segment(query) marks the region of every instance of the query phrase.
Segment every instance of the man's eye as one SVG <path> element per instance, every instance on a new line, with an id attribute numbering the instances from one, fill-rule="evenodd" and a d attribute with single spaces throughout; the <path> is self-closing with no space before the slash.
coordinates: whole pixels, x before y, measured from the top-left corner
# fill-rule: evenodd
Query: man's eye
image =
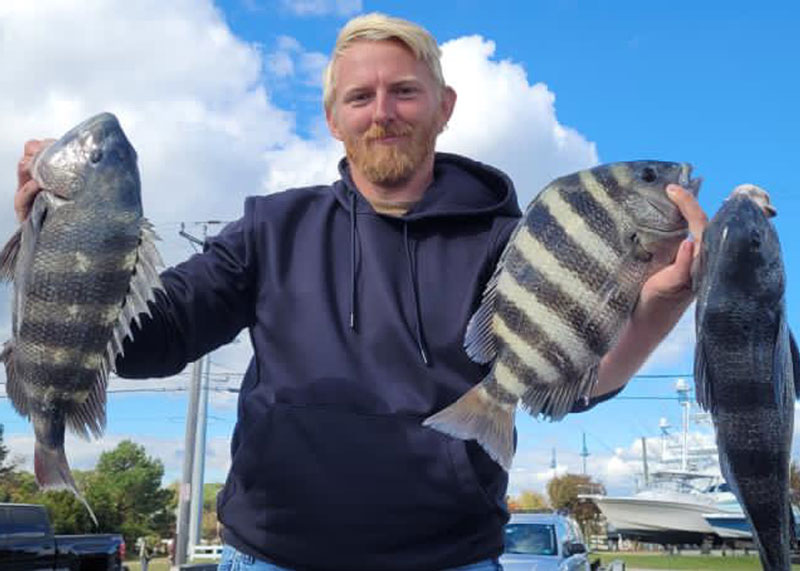
<path id="1" fill-rule="evenodd" d="M 418 92 L 417 87 L 401 87 L 396 90 L 398 96 L 407 98 L 415 96 Z"/>
<path id="2" fill-rule="evenodd" d="M 349 103 L 363 103 L 369 100 L 369 94 L 365 93 L 355 93 L 348 96 L 347 101 Z"/>

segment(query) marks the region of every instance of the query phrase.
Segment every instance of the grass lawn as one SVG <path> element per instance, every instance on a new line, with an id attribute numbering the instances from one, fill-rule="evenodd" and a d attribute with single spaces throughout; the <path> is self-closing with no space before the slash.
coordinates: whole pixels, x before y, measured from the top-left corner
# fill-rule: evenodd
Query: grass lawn
<path id="1" fill-rule="evenodd" d="M 599 555 L 603 565 L 605 565 L 616 559 L 623 560 L 627 568 L 650 569 L 685 570 L 760 570 L 761 566 L 757 555 L 751 555 L 747 556 L 741 555 L 723 557 L 716 555 L 712 556 L 694 555 L 670 555 L 658 553 L 654 554 L 633 554 L 614 552 L 616 553 L 592 553 L 589 560 L 593 560 Z M 793 565 L 792 570 L 800 570 L 800 565 Z"/>

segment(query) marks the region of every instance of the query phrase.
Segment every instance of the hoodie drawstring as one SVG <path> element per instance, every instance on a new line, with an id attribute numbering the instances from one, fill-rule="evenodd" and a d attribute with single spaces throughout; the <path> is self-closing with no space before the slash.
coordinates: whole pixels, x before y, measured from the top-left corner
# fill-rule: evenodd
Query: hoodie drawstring
<path id="1" fill-rule="evenodd" d="M 350 328 L 355 331 L 356 329 L 356 239 L 356 199 L 355 192 L 350 191 L 350 227 L 351 257 L 350 311 Z"/>
<path id="2" fill-rule="evenodd" d="M 423 365 L 429 366 L 430 364 L 422 330 L 420 309 L 414 260 L 411 250 L 408 234 L 408 223 L 403 221 L 404 242 L 409 272 L 409 279 L 414 307 L 416 341 Z M 350 306 L 349 325 L 352 331 L 356 331 L 356 306 L 357 302 L 356 281 L 356 261 L 357 247 L 356 224 L 356 193 L 351 191 L 350 196 L 350 278 Z"/>
<path id="3" fill-rule="evenodd" d="M 422 334 L 421 317 L 417 288 L 417 284 L 414 260 L 411 251 L 408 235 L 408 222 L 403 221 L 405 247 L 409 270 L 409 278 L 413 299 L 416 324 L 416 340 L 423 363 L 427 366 L 430 364 L 425 346 L 424 339 Z"/>

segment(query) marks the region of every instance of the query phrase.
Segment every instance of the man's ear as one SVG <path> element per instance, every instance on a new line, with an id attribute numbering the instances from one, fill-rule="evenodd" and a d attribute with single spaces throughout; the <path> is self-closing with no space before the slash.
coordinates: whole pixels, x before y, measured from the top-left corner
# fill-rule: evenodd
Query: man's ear
<path id="1" fill-rule="evenodd" d="M 457 98 L 456 92 L 451 86 L 446 86 L 442 91 L 441 102 L 440 100 L 441 123 L 439 127 L 439 132 L 442 132 L 445 128 L 453 112 Z"/>
<path id="2" fill-rule="evenodd" d="M 325 110 L 326 121 L 328 126 L 329 130 L 333 137 L 340 141 L 344 140 L 337 125 L 335 114 L 333 110 L 333 103 L 331 107 Z"/>

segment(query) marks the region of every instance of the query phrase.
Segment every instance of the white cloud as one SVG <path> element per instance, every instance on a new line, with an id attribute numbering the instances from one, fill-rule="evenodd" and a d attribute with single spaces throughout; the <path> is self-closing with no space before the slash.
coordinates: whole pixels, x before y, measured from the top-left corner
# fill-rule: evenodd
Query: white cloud
<path id="1" fill-rule="evenodd" d="M 341 16 L 347 16 L 355 14 L 362 10 L 362 0 L 282 0 L 281 3 L 287 9 L 299 16 L 320 16 L 329 14 L 333 14 Z"/>
<path id="2" fill-rule="evenodd" d="M 307 87 L 322 88 L 322 73 L 328 61 L 328 57 L 323 53 L 306 51 L 303 47 L 295 38 L 288 36 L 281 36 L 277 39 L 275 50 L 267 55 L 265 63 L 267 71 L 274 79 L 281 80 L 295 79 L 301 85 Z"/>
<path id="3" fill-rule="evenodd" d="M 164 476 L 163 481 L 165 485 L 182 477 L 184 440 L 175 438 L 160 438 L 149 434 L 134 435 L 107 434 L 101 439 L 88 442 L 67 433 L 65 451 L 71 470 L 89 470 L 94 468 L 101 454 L 114 449 L 123 440 L 132 440 L 144 447 L 148 456 L 161 460 L 164 466 Z M 230 443 L 228 438 L 207 438 L 205 460 L 205 481 L 210 482 L 223 482 L 230 464 Z M 33 456 L 35 440 L 32 433 L 6 435 L 4 441 L 9 450 L 9 456 L 24 470 L 33 472 Z"/>
<path id="4" fill-rule="evenodd" d="M 672 371 L 691 372 L 693 365 L 693 358 L 696 338 L 695 329 L 695 304 L 693 303 L 686 311 L 668 336 L 663 340 L 641 368 L 641 373 L 660 370 L 668 368 Z"/>
<path id="5" fill-rule="evenodd" d="M 523 67 L 508 60 L 497 61 L 493 59 L 496 44 L 479 36 L 469 36 L 450 41 L 442 45 L 442 64 L 446 81 L 455 88 L 458 96 L 454 113 L 448 128 L 441 137 L 440 149 L 465 154 L 505 170 L 515 182 L 520 206 L 524 208 L 543 186 L 558 176 L 595 165 L 598 161 L 596 146 L 575 130 L 558 123 L 555 110 L 555 96 L 543 82 L 531 84 Z"/>

